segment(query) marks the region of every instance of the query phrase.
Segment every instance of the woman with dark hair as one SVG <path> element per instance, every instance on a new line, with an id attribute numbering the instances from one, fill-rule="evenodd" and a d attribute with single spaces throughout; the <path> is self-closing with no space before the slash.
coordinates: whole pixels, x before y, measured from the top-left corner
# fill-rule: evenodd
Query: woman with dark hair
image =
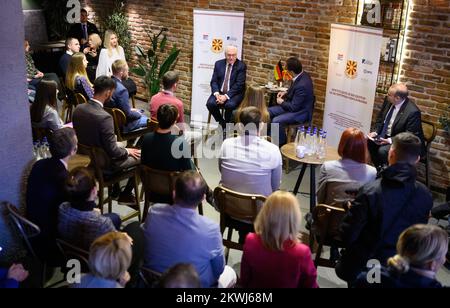
<path id="1" fill-rule="evenodd" d="M 39 84 L 36 92 L 34 102 L 31 106 L 31 118 L 32 126 L 38 128 L 47 128 L 54 131 L 63 127 L 64 123 L 58 114 L 57 107 L 57 84 L 53 81 L 42 80 Z"/>
<path id="2" fill-rule="evenodd" d="M 338 154 L 340 155 L 341 159 L 333 161 L 328 161 L 323 164 L 320 170 L 319 181 L 317 195 L 318 203 L 325 203 L 326 198 L 331 192 L 327 191 L 326 184 L 329 182 L 343 182 L 354 183 L 354 188 L 361 186 L 368 182 L 375 180 L 376 176 L 376 170 L 374 167 L 367 165 L 368 157 L 367 141 L 363 132 L 356 128 L 347 128 L 342 134 L 338 148 Z M 337 196 L 342 194 L 336 193 Z"/>
<path id="3" fill-rule="evenodd" d="M 400 234 L 396 247 L 397 251 L 396 255 L 388 259 L 386 268 L 381 269 L 380 280 L 370 283 L 367 278 L 370 274 L 364 272 L 359 275 L 355 287 L 362 287 L 389 288 L 442 288 L 442 285 L 436 279 L 436 273 L 446 261 L 446 255 L 448 248 L 448 234 L 438 226 L 418 224 L 408 228 Z"/>
<path id="4" fill-rule="evenodd" d="M 70 201 L 62 203 L 59 208 L 58 225 L 57 230 L 60 238 L 76 246 L 87 250 L 93 241 L 98 237 L 106 233 L 119 229 L 121 221 L 119 216 L 113 212 L 102 216 L 95 202 L 98 191 L 95 178 L 87 168 L 83 167 L 78 167 L 71 171 L 66 182 L 66 189 Z"/>

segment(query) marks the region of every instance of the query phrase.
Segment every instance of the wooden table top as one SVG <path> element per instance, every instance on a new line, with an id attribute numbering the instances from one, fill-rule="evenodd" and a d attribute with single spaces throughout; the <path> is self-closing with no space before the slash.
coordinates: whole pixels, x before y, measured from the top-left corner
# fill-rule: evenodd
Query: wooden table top
<path id="1" fill-rule="evenodd" d="M 294 142 L 286 144 L 285 145 L 281 147 L 281 152 L 283 156 L 291 160 L 303 163 L 309 164 L 320 165 L 327 161 L 337 160 L 341 158 L 340 157 L 338 153 L 336 148 L 327 145 L 326 156 L 324 159 L 317 159 L 315 155 L 311 156 L 310 157 L 305 155 L 305 157 L 303 158 L 296 157 L 295 144 Z"/>
<path id="2" fill-rule="evenodd" d="M 70 158 L 68 164 L 68 170 L 70 171 L 77 167 L 87 167 L 90 163 L 90 157 L 86 155 L 76 154 Z"/>

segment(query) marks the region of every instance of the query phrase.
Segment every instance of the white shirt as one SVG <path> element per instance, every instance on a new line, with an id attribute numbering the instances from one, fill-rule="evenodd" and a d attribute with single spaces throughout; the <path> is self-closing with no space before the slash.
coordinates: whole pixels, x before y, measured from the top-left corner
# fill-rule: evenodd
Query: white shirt
<path id="1" fill-rule="evenodd" d="M 68 164 L 62 159 L 60 159 L 61 163 L 63 164 L 66 169 L 67 171 L 68 169 Z"/>
<path id="2" fill-rule="evenodd" d="M 402 101 L 402 102 L 398 104 L 393 106 L 394 108 L 390 121 L 388 125 L 388 127 L 386 133 L 387 136 L 391 136 L 392 128 L 393 124 L 398 113 L 402 105 L 404 104 L 405 100 Z"/>
<path id="3" fill-rule="evenodd" d="M 96 72 L 96 79 L 100 76 L 105 75 L 109 77 L 112 75 L 112 65 L 115 61 L 120 59 L 122 60 L 126 60 L 123 48 L 120 46 L 116 47 L 118 48 L 112 49 L 112 53 L 111 57 L 109 56 L 108 51 L 106 48 L 101 49 L 100 55 L 99 56 L 99 60 Z"/>
<path id="4" fill-rule="evenodd" d="M 100 105 L 103 109 L 103 103 L 93 98 L 91 100 L 99 104 L 100 104 Z"/>
<path id="5" fill-rule="evenodd" d="M 275 145 L 255 135 L 246 135 L 225 139 L 222 145 L 219 163 L 221 174 L 221 184 L 226 187 L 242 193 L 259 194 L 267 196 L 279 188 L 281 180 L 281 172 L 282 160 L 279 148 Z"/>

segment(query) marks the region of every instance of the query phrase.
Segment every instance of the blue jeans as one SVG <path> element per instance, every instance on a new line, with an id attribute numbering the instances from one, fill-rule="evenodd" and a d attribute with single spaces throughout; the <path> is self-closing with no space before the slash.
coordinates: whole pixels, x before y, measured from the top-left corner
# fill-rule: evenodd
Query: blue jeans
<path id="1" fill-rule="evenodd" d="M 127 124 L 123 129 L 124 133 L 129 132 L 133 130 L 147 126 L 148 117 L 144 115 L 143 114 L 140 118 L 134 121 Z"/>

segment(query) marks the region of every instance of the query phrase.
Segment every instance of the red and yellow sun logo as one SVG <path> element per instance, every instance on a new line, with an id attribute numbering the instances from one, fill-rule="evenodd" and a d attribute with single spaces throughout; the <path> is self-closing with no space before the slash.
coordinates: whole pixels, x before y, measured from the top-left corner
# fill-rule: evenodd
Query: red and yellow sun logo
<path id="1" fill-rule="evenodd" d="M 348 78 L 353 79 L 357 77 L 357 62 L 352 60 L 348 60 L 346 66 L 345 73 Z"/>
<path id="2" fill-rule="evenodd" d="M 216 53 L 219 53 L 223 51 L 223 40 L 221 39 L 213 39 L 212 42 L 212 46 L 211 50 Z"/>

